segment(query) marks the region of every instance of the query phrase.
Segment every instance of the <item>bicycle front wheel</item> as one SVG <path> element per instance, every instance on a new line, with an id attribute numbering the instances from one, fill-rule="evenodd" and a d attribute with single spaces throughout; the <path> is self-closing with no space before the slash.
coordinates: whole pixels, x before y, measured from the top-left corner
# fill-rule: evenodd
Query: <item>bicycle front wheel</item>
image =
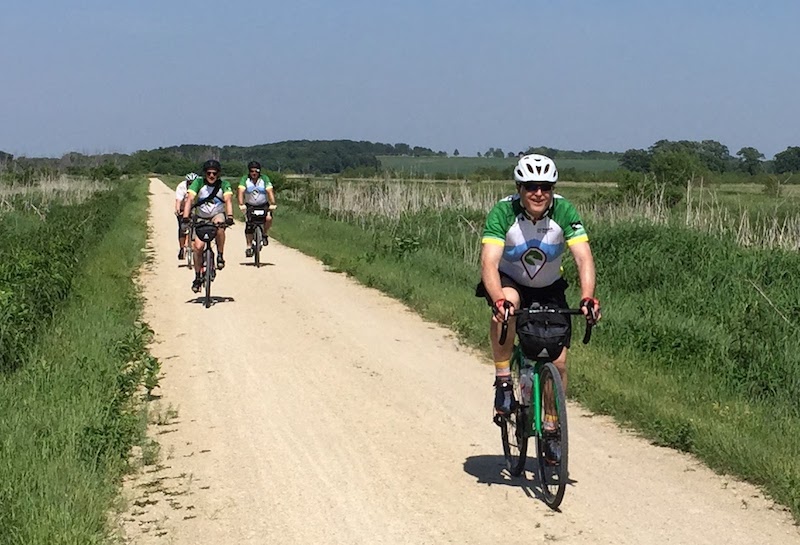
<path id="1" fill-rule="evenodd" d="M 204 277 L 205 293 L 204 306 L 208 309 L 211 305 L 211 284 L 214 272 L 214 255 L 212 251 L 208 250 L 205 253 L 205 279 Z"/>
<path id="2" fill-rule="evenodd" d="M 515 410 L 508 416 L 497 416 L 496 421 L 500 425 L 502 445 L 508 471 L 513 476 L 519 476 L 524 472 L 526 463 L 529 433 L 528 407 L 517 404 Z M 514 396 L 516 400 L 521 400 L 518 376 L 514 376 Z"/>
<path id="3" fill-rule="evenodd" d="M 185 247 L 185 253 L 187 265 L 188 268 L 191 269 L 193 268 L 194 260 L 193 249 L 191 244 L 187 244 Z"/>
<path id="4" fill-rule="evenodd" d="M 560 374 L 555 366 L 551 363 L 545 363 L 539 372 L 540 388 L 540 399 L 536 400 L 540 405 L 540 410 L 543 420 L 550 420 L 551 426 L 542 425 L 542 434 L 537 436 L 537 459 L 539 471 L 539 480 L 545 503 L 553 509 L 557 509 L 562 502 L 568 480 L 568 435 L 567 412 L 565 394 Z"/>
<path id="5" fill-rule="evenodd" d="M 260 266 L 260 253 L 263 241 L 263 235 L 262 231 L 261 226 L 256 226 L 254 233 L 254 255 L 255 265 L 258 269 Z"/>

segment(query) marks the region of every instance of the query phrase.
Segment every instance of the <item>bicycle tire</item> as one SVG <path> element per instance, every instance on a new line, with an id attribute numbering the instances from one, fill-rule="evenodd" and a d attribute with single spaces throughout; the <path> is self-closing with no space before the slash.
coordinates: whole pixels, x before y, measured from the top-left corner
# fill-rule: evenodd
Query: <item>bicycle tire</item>
<path id="1" fill-rule="evenodd" d="M 205 288 L 205 295 L 204 304 L 205 308 L 209 308 L 211 305 L 211 284 L 213 276 L 214 260 L 214 253 L 210 250 L 206 250 L 205 255 L 205 276 L 204 280 Z"/>
<path id="2" fill-rule="evenodd" d="M 547 384 L 552 384 L 557 419 L 558 423 L 555 434 L 548 434 L 548 439 L 555 439 L 560 447 L 560 456 L 558 461 L 550 461 L 545 458 L 545 443 L 544 431 L 541 436 L 537 436 L 537 463 L 539 471 L 539 480 L 544 501 L 552 509 L 557 509 L 562 502 L 568 481 L 568 426 L 565 394 L 560 374 L 553 363 L 542 364 L 539 374 L 541 395 L 539 401 L 542 415 L 545 414 L 544 392 Z"/>
<path id="3" fill-rule="evenodd" d="M 519 476 L 524 472 L 526 463 L 529 433 L 528 407 L 518 404 L 514 411 L 509 416 L 500 416 L 499 420 L 501 431 L 501 438 L 504 456 L 509 473 L 513 476 Z M 515 369 L 513 384 L 514 396 L 516 400 L 520 399 L 520 392 L 518 374 Z"/>
<path id="4" fill-rule="evenodd" d="M 261 226 L 257 225 L 254 232 L 254 254 L 255 266 L 260 269 L 260 253 L 263 241 L 262 237 L 262 233 Z"/>

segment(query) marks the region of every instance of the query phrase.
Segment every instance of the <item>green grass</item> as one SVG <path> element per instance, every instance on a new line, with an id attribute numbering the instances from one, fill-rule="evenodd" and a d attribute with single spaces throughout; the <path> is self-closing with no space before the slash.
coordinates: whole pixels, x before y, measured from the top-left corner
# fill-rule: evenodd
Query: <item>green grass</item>
<path id="1" fill-rule="evenodd" d="M 796 401 L 800 396 L 800 308 L 798 304 L 800 257 L 792 251 L 746 248 L 736 243 L 725 230 L 709 234 L 685 227 L 681 211 L 667 217 L 656 226 L 641 219 L 618 219 L 611 222 L 588 222 L 598 269 L 598 291 L 606 316 L 589 347 L 573 342 L 571 394 L 595 411 L 611 414 L 656 443 L 694 453 L 714 469 L 731 473 L 763 486 L 768 493 L 800 516 L 800 413 Z M 491 187 L 481 184 L 424 184 L 396 187 L 397 181 L 383 184 L 320 184 L 281 196 L 304 209 L 283 205 L 272 230 L 277 239 L 321 259 L 330 269 L 344 272 L 403 301 L 427 318 L 453 328 L 469 343 L 488 352 L 487 329 L 488 311 L 483 301 L 472 296 L 479 274 L 475 245 Z M 574 262 L 566 260 L 566 277 L 575 280 Z M 440 194 L 443 188 L 455 188 L 449 197 Z M 576 302 L 574 285 L 569 300 Z"/>
<path id="2" fill-rule="evenodd" d="M 157 372 L 157 363 L 144 352 L 149 330 L 139 323 L 140 302 L 132 279 L 142 262 L 145 238 L 146 184 L 140 181 L 126 184 L 124 205 L 115 210 L 114 219 L 103 227 L 103 238 L 86 254 L 74 276 L 69 297 L 56 311 L 42 334 L 35 340 L 27 359 L 18 370 L 0 376 L 0 544 L 83 544 L 105 543 L 109 537 L 109 512 L 118 492 L 118 484 L 133 442 L 140 438 L 144 423 L 133 399 L 139 385 Z"/>
<path id="3" fill-rule="evenodd" d="M 440 173 L 444 173 L 463 176 L 471 173 L 480 168 L 494 168 L 501 169 L 508 168 L 516 164 L 518 158 L 460 157 L 422 157 L 400 156 L 378 156 L 382 169 L 402 173 L 411 178 Z M 571 167 L 578 171 L 595 172 L 615 170 L 619 167 L 618 161 L 611 159 L 555 159 L 560 171 Z"/>

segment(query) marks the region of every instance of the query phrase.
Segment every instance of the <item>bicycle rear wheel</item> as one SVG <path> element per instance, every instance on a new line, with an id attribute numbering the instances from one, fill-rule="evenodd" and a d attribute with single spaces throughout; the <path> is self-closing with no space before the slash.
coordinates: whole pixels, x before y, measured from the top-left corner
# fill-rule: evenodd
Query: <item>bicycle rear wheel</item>
<path id="1" fill-rule="evenodd" d="M 214 272 L 214 253 L 209 248 L 205 252 L 205 279 L 204 277 L 205 293 L 204 306 L 208 309 L 211 305 L 211 284 Z"/>
<path id="2" fill-rule="evenodd" d="M 539 471 L 539 478 L 545 503 L 553 509 L 557 509 L 562 502 L 568 480 L 568 435 L 567 414 L 565 394 L 560 375 L 556 367 L 551 363 L 545 363 L 539 371 L 540 389 L 540 397 L 539 402 L 543 421 L 545 415 L 555 416 L 557 421 L 555 431 L 542 431 L 542 435 L 537 437 L 537 459 Z M 545 400 L 548 396 L 552 398 L 553 406 L 548 407 Z M 550 447 L 546 446 L 549 441 Z"/>
<path id="3" fill-rule="evenodd" d="M 260 253 L 263 241 L 263 235 L 261 225 L 256 225 L 254 233 L 254 255 L 255 265 L 258 269 L 260 266 Z"/>
<path id="4" fill-rule="evenodd" d="M 524 471 L 526 463 L 529 433 L 528 407 L 518 403 L 516 409 L 508 416 L 497 416 L 496 421 L 501 427 L 501 437 L 504 455 L 509 473 L 513 476 L 520 476 Z M 514 386 L 514 396 L 516 400 L 521 400 L 518 376 L 516 372 L 513 380 Z"/>
<path id="5" fill-rule="evenodd" d="M 194 261 L 193 256 L 193 249 L 191 244 L 187 243 L 184 250 L 185 251 L 185 255 L 187 266 L 190 270 L 191 268 L 192 270 Z"/>

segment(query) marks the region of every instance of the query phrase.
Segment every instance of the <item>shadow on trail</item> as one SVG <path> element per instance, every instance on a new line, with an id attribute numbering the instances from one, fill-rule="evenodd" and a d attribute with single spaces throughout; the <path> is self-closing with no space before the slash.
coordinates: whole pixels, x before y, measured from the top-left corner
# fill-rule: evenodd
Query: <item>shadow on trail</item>
<path id="1" fill-rule="evenodd" d="M 221 296 L 217 296 L 211 295 L 211 306 L 214 306 L 218 303 L 222 303 L 233 302 L 236 300 L 232 297 Z M 205 296 L 202 296 L 192 299 L 186 301 L 186 303 L 200 304 L 204 304 L 205 300 Z"/>
<path id="2" fill-rule="evenodd" d="M 246 262 L 240 262 L 240 265 L 244 266 L 255 267 L 255 263 L 252 261 L 248 261 Z M 260 267 L 271 266 L 275 266 L 275 264 L 270 262 L 262 262 Z"/>
<path id="3" fill-rule="evenodd" d="M 511 476 L 507 469 L 505 458 L 501 455 L 480 455 L 468 457 L 465 461 L 463 467 L 465 472 L 475 477 L 479 484 L 508 486 L 518 488 L 528 497 L 537 499 L 544 502 L 544 498 L 539 485 L 541 481 L 538 471 L 538 465 L 535 458 L 529 458 L 526 464 L 526 471 L 518 477 Z M 570 478 L 568 484 L 573 487 L 578 482 Z M 531 480 L 528 475 L 533 476 Z"/>

